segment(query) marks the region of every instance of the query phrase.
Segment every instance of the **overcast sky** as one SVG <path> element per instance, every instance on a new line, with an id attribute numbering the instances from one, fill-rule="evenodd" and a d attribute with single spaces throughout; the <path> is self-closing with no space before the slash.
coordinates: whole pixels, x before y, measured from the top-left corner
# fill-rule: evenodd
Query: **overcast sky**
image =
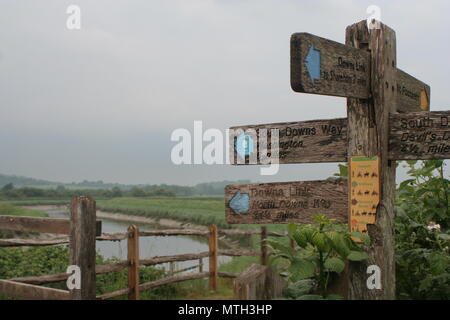
<path id="1" fill-rule="evenodd" d="M 289 40 L 292 33 L 307 32 L 344 43 L 346 26 L 367 18 L 366 9 L 371 4 L 381 7 L 381 20 L 396 31 L 398 67 L 431 85 L 431 110 L 449 110 L 449 104 L 450 1 L 355 1 L 245 0 L 92 0 L 50 1 L 0 0 L 0 173 L 13 174 L 64 182 L 91 180 L 126 183 L 169 183 L 190 185 L 201 182 L 229 179 L 250 179 L 254 181 L 278 181 L 323 179 L 336 172 L 336 164 L 313 164 L 283 165 L 276 176 L 261 177 L 257 166 L 238 167 L 223 165 L 173 165 L 170 158 L 170 152 L 175 143 L 170 141 L 171 132 L 179 127 L 193 131 L 193 120 L 202 120 L 204 128 L 224 129 L 237 125 L 346 117 L 345 99 L 296 93 L 290 89 L 289 68 Z M 81 30 L 66 29 L 67 8 L 71 3 L 81 7 Z"/>

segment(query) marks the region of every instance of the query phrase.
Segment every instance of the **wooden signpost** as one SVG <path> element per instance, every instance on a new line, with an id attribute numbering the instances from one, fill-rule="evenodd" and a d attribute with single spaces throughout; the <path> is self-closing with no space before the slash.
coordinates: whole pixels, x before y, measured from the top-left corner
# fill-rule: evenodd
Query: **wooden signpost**
<path id="1" fill-rule="evenodd" d="M 323 213 L 341 222 L 348 222 L 349 230 L 367 233 L 371 239 L 371 244 L 367 251 L 369 258 L 363 262 L 350 263 L 346 274 L 348 281 L 348 299 L 395 299 L 394 222 L 395 172 L 397 160 L 444 159 L 450 158 L 450 111 L 429 112 L 430 102 L 430 87 L 401 70 L 397 69 L 396 44 L 395 32 L 380 22 L 378 29 L 369 30 L 365 19 L 346 28 L 346 43 L 342 44 L 306 33 L 294 33 L 291 38 L 291 88 L 297 92 L 347 97 L 347 119 L 337 119 L 241 126 L 230 128 L 230 156 L 232 164 L 264 164 L 259 157 L 278 151 L 279 163 L 349 162 L 349 176 L 347 181 L 336 179 L 316 181 L 237 185 L 227 186 L 225 190 L 226 220 L 230 223 L 312 223 L 311 216 L 315 213 Z M 371 289 L 367 288 L 368 266 L 374 265 L 381 270 L 381 289 Z M 278 143 L 272 141 L 272 129 L 278 129 Z M 263 140 L 258 133 L 263 131 L 267 132 Z"/>
<path id="2" fill-rule="evenodd" d="M 330 120 L 324 120 L 270 124 L 235 127 L 230 128 L 230 141 L 234 141 L 230 145 L 230 162 L 233 164 L 250 164 L 250 162 L 238 161 L 243 159 L 239 159 L 238 146 L 239 142 L 235 134 L 237 132 L 245 132 L 253 129 L 257 132 L 261 129 L 268 130 L 268 145 L 259 139 L 258 135 L 251 135 L 257 139 L 252 144 L 255 149 L 257 162 L 252 164 L 261 164 L 259 154 L 261 152 L 271 151 L 277 149 L 270 142 L 270 129 L 278 129 L 279 135 L 278 151 L 279 155 L 279 163 L 285 164 L 290 163 L 338 162 L 343 162 L 347 160 L 347 138 L 346 129 L 347 123 L 346 119 L 334 119 Z"/>
<path id="3" fill-rule="evenodd" d="M 301 92 L 336 96 L 362 98 L 368 98 L 370 93 L 370 54 L 366 51 L 359 50 L 343 44 L 322 38 L 306 33 L 297 33 L 291 36 L 291 86 L 294 91 Z"/>
<path id="4" fill-rule="evenodd" d="M 432 159 L 450 159 L 450 111 L 439 111 L 435 112 L 424 112 L 401 114 L 390 114 L 389 159 L 405 160 Z"/>
<path id="5" fill-rule="evenodd" d="M 341 179 L 328 179 L 330 180 L 318 181 L 292 182 L 236 185 L 227 186 L 225 190 L 225 197 L 227 205 L 226 210 L 226 218 L 228 223 L 233 224 L 270 224 L 293 223 L 314 223 L 312 215 L 319 212 L 326 214 L 342 223 L 346 223 L 347 219 L 348 203 L 346 198 L 347 192 L 347 182 Z"/>
<path id="6" fill-rule="evenodd" d="M 245 132 L 252 129 L 257 132 L 262 129 L 270 130 L 279 129 L 279 136 L 278 151 L 280 164 L 299 163 L 344 162 L 348 161 L 348 128 L 348 118 L 337 118 L 339 119 L 322 120 L 254 125 L 238 126 L 230 128 L 230 141 L 234 141 L 230 145 L 230 162 L 237 165 L 262 164 L 259 160 L 259 153 L 277 149 L 269 143 L 268 147 L 256 134 L 254 143 L 257 162 L 253 163 L 240 161 L 234 132 Z M 450 158 L 450 111 L 436 111 L 432 112 L 396 113 L 389 115 L 389 131 L 388 160 L 407 160 L 446 159 Z"/>
<path id="7" fill-rule="evenodd" d="M 371 73 L 370 52 L 305 33 L 296 33 L 291 36 L 291 86 L 294 91 L 298 92 L 366 99 L 371 96 L 372 90 L 370 86 L 371 80 Z M 404 112 L 425 111 L 429 110 L 430 92 L 430 87 L 426 84 L 403 71 L 395 68 L 396 63 L 393 59 L 390 66 L 394 69 L 394 81 L 388 85 L 390 90 L 395 91 L 396 95 L 397 111 Z"/>

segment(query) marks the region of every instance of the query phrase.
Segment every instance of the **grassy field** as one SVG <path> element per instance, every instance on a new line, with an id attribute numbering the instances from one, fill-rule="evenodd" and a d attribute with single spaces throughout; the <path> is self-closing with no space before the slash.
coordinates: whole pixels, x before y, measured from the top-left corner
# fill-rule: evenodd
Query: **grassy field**
<path id="1" fill-rule="evenodd" d="M 127 198 L 123 197 L 106 200 L 97 200 L 97 209 L 105 211 L 157 218 L 166 218 L 203 225 L 216 224 L 221 228 L 237 227 L 247 229 L 259 228 L 261 225 L 230 225 L 226 223 L 225 218 L 224 198 L 220 197 L 160 198 Z M 173 299 L 232 299 L 233 291 L 232 280 L 220 278 L 218 292 L 210 293 L 206 279 L 194 280 L 181 283 L 171 287 L 174 291 L 169 295 Z M 43 212 L 19 207 L 19 205 L 52 205 L 67 204 L 67 201 L 39 200 L 21 201 L 0 202 L 0 215 L 31 216 L 47 216 Z M 253 263 L 259 263 L 259 257 L 234 257 L 231 261 L 220 266 L 220 271 L 235 273 L 240 273 Z M 250 236 L 238 236 L 240 246 L 258 250 L 260 243 L 260 237 L 256 235 Z M 286 231 L 286 225 L 269 225 L 268 229 L 273 231 L 282 232 Z M 110 290 L 114 289 L 120 281 L 114 281 L 109 278 L 105 285 Z M 164 299 L 166 294 L 163 289 L 160 298 Z"/>
<path id="2" fill-rule="evenodd" d="M 35 210 L 28 209 L 15 206 L 9 203 L 1 202 L 0 203 L 0 215 L 21 216 L 26 216 L 43 217 L 47 217 L 47 214 L 43 212 Z"/>
<path id="3" fill-rule="evenodd" d="M 0 204 L 2 203 L 6 203 L 11 205 L 20 206 L 28 206 L 49 205 L 66 205 L 70 204 L 70 200 L 63 200 L 43 199 L 28 199 L 24 200 L 0 200 Z"/>
<path id="4" fill-rule="evenodd" d="M 237 227 L 245 229 L 251 229 L 258 228 L 262 225 L 230 225 L 225 220 L 225 206 L 223 197 L 187 197 L 179 198 L 164 197 L 160 198 L 115 198 L 107 200 L 97 200 L 97 208 L 104 211 L 113 212 L 118 212 L 133 215 L 143 216 L 155 218 L 164 218 L 204 225 L 216 224 L 220 228 L 228 228 Z M 282 232 L 286 230 L 286 225 L 271 225 L 267 227 L 272 231 Z"/>
<path id="5" fill-rule="evenodd" d="M 157 218 L 166 218 L 206 225 L 211 224 L 216 224 L 221 227 L 227 227 L 224 216 L 224 203 L 223 198 L 202 198 L 197 197 L 193 198 L 116 198 L 108 200 L 101 200 L 97 201 L 97 208 L 101 210 L 112 212 L 119 212 L 127 214 L 150 217 Z"/>

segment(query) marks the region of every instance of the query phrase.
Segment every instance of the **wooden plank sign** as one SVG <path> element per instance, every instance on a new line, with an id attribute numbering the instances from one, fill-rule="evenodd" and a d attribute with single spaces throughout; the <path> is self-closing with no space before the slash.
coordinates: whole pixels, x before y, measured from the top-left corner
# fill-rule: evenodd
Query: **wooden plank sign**
<path id="1" fill-rule="evenodd" d="M 346 97 L 360 98 L 365 99 L 369 97 L 370 77 L 370 54 L 366 51 L 355 48 L 336 42 L 306 33 L 296 33 L 291 36 L 291 86 L 294 91 L 299 92 Z"/>
<path id="2" fill-rule="evenodd" d="M 450 159 L 450 111 L 437 111 L 433 112 L 422 112 L 403 114 L 391 114 L 390 117 L 389 158 L 399 160 Z"/>
<path id="3" fill-rule="evenodd" d="M 397 94 L 397 112 L 410 112 L 429 111 L 430 105 L 430 86 L 415 78 L 405 72 L 401 70 L 397 69 L 397 81 L 396 86 L 391 89 L 396 90 Z"/>
<path id="4" fill-rule="evenodd" d="M 280 164 L 296 163 L 347 162 L 347 118 L 338 119 L 305 121 L 243 126 L 230 128 L 230 164 L 237 165 L 262 164 L 259 156 L 262 151 L 268 155 L 272 150 L 270 130 L 279 129 L 278 151 Z M 390 115 L 389 122 L 390 131 L 389 140 L 389 160 L 405 160 L 450 159 L 450 111 L 436 111 L 430 112 L 398 113 Z M 236 133 L 244 134 L 250 130 L 257 132 L 265 128 L 268 133 L 268 139 L 261 139 L 258 134 L 250 136 L 254 140 L 252 144 L 256 153 L 255 162 L 251 163 L 247 157 L 241 157 L 237 151 L 239 141 L 236 137 Z"/>
<path id="5" fill-rule="evenodd" d="M 321 181 L 290 182 L 234 185 L 228 185 L 225 189 L 225 195 L 226 219 L 229 224 L 272 224 L 295 223 L 313 223 L 313 215 L 319 213 L 324 214 L 332 218 L 341 223 L 347 223 L 348 219 L 347 212 L 348 207 L 347 198 L 347 181 L 340 179 L 330 179 Z"/>
<path id="6" fill-rule="evenodd" d="M 342 119 L 320 120 L 297 122 L 279 123 L 260 125 L 253 125 L 230 128 L 230 164 L 262 164 L 261 161 L 260 153 L 269 154 L 273 151 L 277 150 L 279 157 L 279 163 L 283 164 L 292 163 L 340 162 L 347 162 L 347 146 L 346 133 L 347 119 L 343 118 Z M 243 139 L 238 139 L 239 135 L 252 130 L 258 133 L 263 129 L 267 130 L 267 137 L 262 138 L 259 134 L 253 135 L 249 135 L 249 139 L 256 139 L 251 144 L 256 152 L 255 163 L 250 163 L 249 159 L 240 153 L 238 144 L 243 142 Z M 278 129 L 279 141 L 277 149 L 271 140 L 271 130 Z"/>
<path id="7" fill-rule="evenodd" d="M 355 156 L 350 158 L 349 167 L 349 179 L 350 190 L 349 194 L 350 208 L 349 225 L 351 231 L 355 231 L 367 233 L 367 224 L 375 224 L 377 207 L 380 201 L 380 171 L 379 158 L 375 157 L 369 158 L 361 156 Z"/>

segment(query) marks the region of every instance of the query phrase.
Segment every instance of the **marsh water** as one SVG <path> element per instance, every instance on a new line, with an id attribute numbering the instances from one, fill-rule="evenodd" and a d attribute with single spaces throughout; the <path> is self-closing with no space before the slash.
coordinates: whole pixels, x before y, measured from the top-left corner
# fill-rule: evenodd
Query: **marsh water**
<path id="1" fill-rule="evenodd" d="M 150 236 L 148 237 L 140 237 L 140 259 L 151 258 L 151 257 L 203 252 L 208 250 L 207 238 L 200 236 Z M 127 260 L 127 242 L 124 240 L 120 241 L 96 241 L 96 251 L 106 258 L 118 257 L 121 260 Z M 101 218 L 102 224 L 102 232 L 125 232 L 131 223 Z M 50 218 L 69 218 L 69 213 L 68 209 L 58 207 L 44 210 Z M 198 265 L 200 261 L 175 262 L 175 270 L 192 267 Z M 161 226 L 154 224 L 141 224 L 133 222 L 133 224 L 138 225 L 140 230 L 148 230 L 161 229 Z M 231 258 L 223 256 L 219 258 L 219 264 L 228 262 Z M 203 258 L 203 270 L 206 271 L 208 267 L 208 258 Z M 157 266 L 163 266 L 168 270 L 168 264 Z M 192 271 L 198 271 L 197 268 Z"/>

